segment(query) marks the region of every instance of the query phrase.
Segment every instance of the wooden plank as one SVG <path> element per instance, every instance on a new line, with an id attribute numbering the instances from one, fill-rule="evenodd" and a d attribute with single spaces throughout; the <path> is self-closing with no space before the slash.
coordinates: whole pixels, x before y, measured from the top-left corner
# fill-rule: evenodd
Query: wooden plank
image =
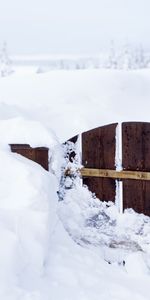
<path id="1" fill-rule="evenodd" d="M 17 153 L 41 165 L 44 169 L 48 170 L 49 169 L 48 154 L 48 148 L 44 147 L 39 147 L 33 148 L 29 146 L 31 145 L 25 144 L 10 144 L 11 151 L 15 153 Z"/>
<path id="2" fill-rule="evenodd" d="M 105 178 L 122 179 L 140 180 L 146 181 L 150 181 L 150 172 L 132 171 L 119 171 L 104 169 L 97 169 L 87 168 L 83 168 L 79 170 L 79 171 L 83 177 L 96 177 Z M 68 175 L 71 174 L 71 171 L 67 170 L 66 174 Z"/>
<path id="3" fill-rule="evenodd" d="M 150 171 L 150 123 L 134 122 L 128 122 L 122 124 L 122 159 L 123 169 L 128 170 L 133 170 Z"/>
<path id="4" fill-rule="evenodd" d="M 105 178 L 122 179 L 126 179 L 139 180 L 150 181 L 150 172 L 131 171 L 119 171 L 104 169 L 97 169 L 87 168 L 83 168 L 79 170 L 80 172 L 83 177 L 98 177 Z"/>
<path id="5" fill-rule="evenodd" d="M 11 149 L 11 152 L 17 153 L 31 160 L 35 161 L 35 153 L 34 149 L 27 144 L 12 144 L 10 145 Z"/>
<path id="6" fill-rule="evenodd" d="M 111 169 L 115 169 L 115 161 L 116 139 L 116 129 L 117 125 L 116 123 L 97 128 L 83 133 L 82 136 L 82 163 L 86 168 Z M 83 184 L 86 184 L 92 192 L 96 194 L 97 197 L 103 201 L 115 201 L 115 180 L 110 178 L 89 178 L 83 177 Z"/>
<path id="7" fill-rule="evenodd" d="M 143 171 L 150 172 L 150 123 L 134 122 L 128 122 L 122 124 L 122 139 L 123 145 L 122 144 L 123 170 Z M 124 209 L 127 208 L 132 208 L 139 213 L 144 213 L 150 216 L 150 182 L 146 181 L 136 180 L 138 181 L 130 180 L 125 180 L 123 183 L 123 205 Z"/>
<path id="8" fill-rule="evenodd" d="M 34 149 L 35 151 L 35 162 L 36 162 L 41 165 L 44 169 L 48 171 L 49 169 L 49 165 L 48 152 L 49 152 L 48 148 L 43 147 L 39 147 Z"/>
<path id="9" fill-rule="evenodd" d="M 150 192 L 150 183 L 146 181 L 132 180 L 125 180 L 123 183 L 123 192 L 124 202 L 124 209 L 127 208 L 133 208 L 136 212 L 140 213 L 144 213 L 146 215 L 150 216 L 150 196 L 149 198 Z"/>
<path id="10" fill-rule="evenodd" d="M 92 193 L 96 195 L 96 197 L 102 201 L 107 201 L 105 202 L 111 201 L 115 202 L 116 189 L 115 180 L 110 178 L 103 178 L 87 177 L 83 177 L 83 184 L 87 186 Z"/>

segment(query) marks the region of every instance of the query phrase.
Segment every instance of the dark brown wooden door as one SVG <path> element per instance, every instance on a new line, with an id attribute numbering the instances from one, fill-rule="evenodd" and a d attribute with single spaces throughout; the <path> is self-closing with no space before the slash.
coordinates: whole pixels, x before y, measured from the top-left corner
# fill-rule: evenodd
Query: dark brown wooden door
<path id="1" fill-rule="evenodd" d="M 122 124 L 122 162 L 124 170 L 139 171 L 146 171 L 150 172 L 150 123 L 134 122 L 128 122 Z M 145 214 L 150 216 L 150 182 L 146 181 L 134 180 L 123 180 L 123 205 L 124 209 L 127 208 L 133 208 L 136 212 Z"/>
<path id="2" fill-rule="evenodd" d="M 83 133 L 82 136 L 82 163 L 85 168 L 110 169 L 115 169 L 115 162 L 116 140 L 116 131 L 117 123 L 97 128 Z M 83 183 L 87 185 L 91 192 L 95 193 L 98 198 L 103 201 L 115 201 L 115 180 L 108 178 L 98 178 L 88 177 L 83 179 Z"/>

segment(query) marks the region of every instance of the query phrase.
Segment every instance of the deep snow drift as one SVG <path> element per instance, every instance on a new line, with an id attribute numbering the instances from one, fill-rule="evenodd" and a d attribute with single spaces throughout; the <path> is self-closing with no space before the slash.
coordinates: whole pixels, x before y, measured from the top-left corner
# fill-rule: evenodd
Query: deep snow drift
<path id="1" fill-rule="evenodd" d="M 36 164 L 16 154 L 13 154 L 8 151 L 0 150 L 0 164 L 1 168 L 0 173 L 0 235 L 1 239 L 0 256 L 0 293 L 1 299 L 28 299 L 28 292 L 23 290 L 28 281 L 30 283 L 40 277 L 45 272 L 44 268 L 49 249 L 49 240 L 50 230 L 53 230 L 56 222 L 56 211 L 57 199 L 56 195 L 57 185 L 57 181 L 55 176 L 43 170 L 43 168 Z M 40 299 L 34 297 L 30 299 Z"/>
<path id="2" fill-rule="evenodd" d="M 67 191 L 63 202 L 58 202 L 59 179 L 63 153 L 59 143 L 84 130 L 107 123 L 119 121 L 133 120 L 150 121 L 149 111 L 150 105 L 150 70 L 130 71 L 95 70 L 77 71 L 58 71 L 35 75 L 34 70 L 17 70 L 12 76 L 0 78 L 0 218 L 0 236 L 1 240 L 0 255 L 0 298 L 4 300 L 99 300 L 129 300 L 133 299 L 140 300 L 149 300 L 150 264 L 150 218 L 137 214 L 130 210 L 121 216 L 113 204 L 102 203 L 92 197 L 91 193 L 83 186 L 78 178 L 73 189 Z M 19 155 L 10 152 L 8 143 L 28 143 L 32 146 L 47 146 L 51 149 L 49 153 L 50 173 L 35 163 Z"/>
<path id="3" fill-rule="evenodd" d="M 150 70 L 125 71 L 117 70 L 101 70 L 53 71 L 42 74 L 36 74 L 32 69 L 20 69 L 14 74 L 0 79 L 0 119 L 14 118 L 19 116 L 31 120 L 39 121 L 49 129 L 53 129 L 60 140 L 63 141 L 78 133 L 91 128 L 112 122 L 123 121 L 149 121 L 150 117 L 149 113 L 150 109 Z"/>

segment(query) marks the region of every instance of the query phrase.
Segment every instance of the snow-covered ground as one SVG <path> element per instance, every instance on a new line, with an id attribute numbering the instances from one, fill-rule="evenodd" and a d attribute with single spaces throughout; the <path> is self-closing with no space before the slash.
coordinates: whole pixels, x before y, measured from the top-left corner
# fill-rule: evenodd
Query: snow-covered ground
<path id="1" fill-rule="evenodd" d="M 150 70 L 127 71 L 111 70 L 96 70 L 54 71 L 38 74 L 31 68 L 19 68 L 9 76 L 0 78 L 0 234 L 1 241 L 0 252 L 0 299 L 7 300 L 108 300 L 132 300 L 149 300 L 150 266 L 150 219 L 145 216 L 136 214 L 131 210 L 122 215 L 119 214 L 115 206 L 111 203 L 107 205 L 93 198 L 90 192 L 77 181 L 73 189 L 66 192 L 64 201 L 58 202 L 57 192 L 59 188 L 60 169 L 62 161 L 62 152 L 60 143 L 80 132 L 98 126 L 112 122 L 133 121 L 150 121 Z M 28 143 L 32 146 L 49 146 L 50 172 L 45 171 L 41 166 L 18 155 L 10 152 L 8 143 Z"/>
<path id="2" fill-rule="evenodd" d="M 53 129 L 60 140 L 65 140 L 78 133 L 93 127 L 112 122 L 129 120 L 150 121 L 150 112 L 150 70 L 125 71 L 113 70 L 94 70 L 60 71 L 52 71 L 42 74 L 35 74 L 35 70 L 28 68 L 24 69 L 19 68 L 14 74 L 0 79 L 0 119 L 5 119 L 9 118 L 22 117 L 31 120 L 40 121 L 47 128 Z"/>

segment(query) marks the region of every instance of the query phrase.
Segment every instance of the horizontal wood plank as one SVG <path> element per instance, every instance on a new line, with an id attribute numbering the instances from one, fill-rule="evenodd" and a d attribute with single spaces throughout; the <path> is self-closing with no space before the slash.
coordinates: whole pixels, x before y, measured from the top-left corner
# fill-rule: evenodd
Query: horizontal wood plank
<path id="1" fill-rule="evenodd" d="M 83 177 L 98 177 L 120 179 L 125 179 L 146 180 L 150 180 L 150 172 L 132 171 L 119 171 L 104 169 L 98 169 L 86 168 L 82 168 L 80 171 L 80 172 Z"/>
<path id="2" fill-rule="evenodd" d="M 83 177 L 98 177 L 105 178 L 122 179 L 126 179 L 143 180 L 150 180 L 150 172 L 132 171 L 120 171 L 104 169 L 97 169 L 87 168 L 83 168 L 79 170 L 79 171 Z"/>

